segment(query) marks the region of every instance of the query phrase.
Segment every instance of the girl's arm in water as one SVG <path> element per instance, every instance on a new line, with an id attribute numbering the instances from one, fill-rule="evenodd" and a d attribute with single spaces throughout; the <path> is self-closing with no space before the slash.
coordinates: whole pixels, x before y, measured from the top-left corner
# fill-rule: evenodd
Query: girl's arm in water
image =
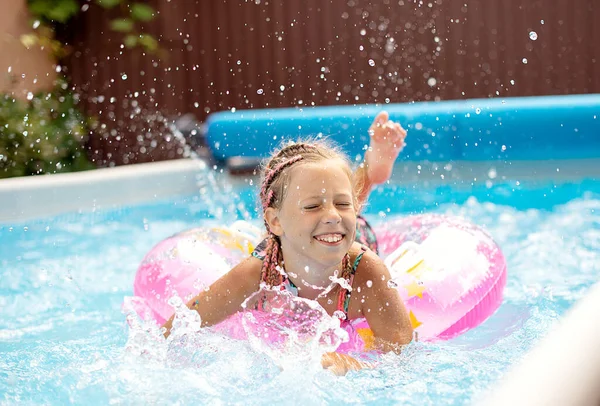
<path id="1" fill-rule="evenodd" d="M 216 324 L 224 320 L 231 315 L 242 309 L 241 305 L 247 298 L 259 289 L 259 284 L 262 261 L 254 257 L 250 256 L 237 265 L 231 270 L 211 285 L 209 290 L 203 291 L 187 303 L 188 308 L 196 310 L 201 317 L 202 327 Z M 174 318 L 174 315 L 162 326 L 166 328 L 165 337 L 169 336 Z"/>
<path id="2" fill-rule="evenodd" d="M 373 251 L 366 251 L 359 265 L 355 275 L 349 311 L 350 318 L 365 317 L 374 336 L 374 348 L 386 352 L 392 351 L 399 352 L 402 346 L 411 342 L 413 335 L 413 330 L 408 313 L 396 289 L 387 286 L 390 276 L 389 272 L 381 259 Z M 370 363 L 359 361 L 346 354 L 333 353 L 325 353 L 320 364 L 337 375 L 345 375 L 348 371 L 374 367 Z"/>
<path id="3" fill-rule="evenodd" d="M 408 312 L 396 288 L 387 286 L 391 276 L 383 261 L 373 252 L 369 250 L 364 255 L 357 269 L 353 286 L 352 298 L 355 304 L 360 307 L 362 314 L 366 319 L 374 335 L 376 348 L 385 352 L 394 351 L 399 351 L 400 347 L 411 342 L 413 337 L 413 331 Z"/>

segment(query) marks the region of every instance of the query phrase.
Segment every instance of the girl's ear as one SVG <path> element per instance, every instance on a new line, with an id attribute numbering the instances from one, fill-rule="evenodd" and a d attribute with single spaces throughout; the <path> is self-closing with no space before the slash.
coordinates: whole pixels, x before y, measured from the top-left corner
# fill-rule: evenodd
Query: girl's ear
<path id="1" fill-rule="evenodd" d="M 282 229 L 279 217 L 279 211 L 272 207 L 268 207 L 264 213 L 264 217 L 268 225 L 271 232 L 275 235 L 281 237 L 283 234 L 283 229 Z"/>

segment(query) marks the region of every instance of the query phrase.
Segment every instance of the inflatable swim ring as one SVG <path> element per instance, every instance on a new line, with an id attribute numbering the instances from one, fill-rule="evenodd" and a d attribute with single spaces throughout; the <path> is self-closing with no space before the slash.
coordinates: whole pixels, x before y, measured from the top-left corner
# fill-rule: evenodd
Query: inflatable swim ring
<path id="1" fill-rule="evenodd" d="M 480 324 L 490 316 L 500 305 L 506 280 L 506 264 L 502 252 L 487 232 L 463 219 L 439 215 L 417 215 L 394 220 L 375 229 L 381 254 L 392 276 L 389 286 L 398 290 L 410 313 L 410 318 L 419 340 L 426 341 L 450 339 Z M 146 256 L 139 267 L 134 280 L 134 297 L 130 301 L 139 315 L 162 324 L 172 315 L 173 309 L 166 301 L 175 294 L 186 302 L 215 281 L 252 252 L 261 237 L 258 229 L 244 222 L 237 222 L 228 228 L 195 229 L 179 233 L 157 244 Z M 349 325 L 350 340 L 338 346 L 338 351 L 347 352 L 359 349 L 369 349 L 373 336 L 365 319 L 359 319 Z M 221 329 L 240 339 L 244 336 L 239 317 L 232 317 L 220 324 Z"/>

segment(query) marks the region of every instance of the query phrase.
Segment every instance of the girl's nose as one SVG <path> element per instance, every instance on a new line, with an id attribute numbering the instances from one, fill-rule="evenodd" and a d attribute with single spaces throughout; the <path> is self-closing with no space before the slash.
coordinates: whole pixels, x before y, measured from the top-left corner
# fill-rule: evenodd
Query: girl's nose
<path id="1" fill-rule="evenodd" d="M 327 206 L 322 220 L 325 224 L 330 223 L 337 224 L 341 222 L 341 217 L 338 211 L 334 205 L 329 205 L 331 206 Z"/>

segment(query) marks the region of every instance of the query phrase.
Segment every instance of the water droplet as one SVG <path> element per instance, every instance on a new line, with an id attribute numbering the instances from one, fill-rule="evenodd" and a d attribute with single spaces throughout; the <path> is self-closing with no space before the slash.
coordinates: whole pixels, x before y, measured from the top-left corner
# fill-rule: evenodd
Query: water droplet
<path id="1" fill-rule="evenodd" d="M 329 298 L 327 301 L 327 304 L 331 305 L 332 303 L 333 305 L 333 299 Z"/>
<path id="2" fill-rule="evenodd" d="M 515 86 L 513 85 L 515 85 L 515 81 L 514 80 L 510 80 L 511 85 Z"/>
<path id="3" fill-rule="evenodd" d="M 326 193 L 326 189 L 324 187 L 321 191 L 321 193 Z"/>
<path id="4" fill-rule="evenodd" d="M 366 31 L 365 29 L 361 29 L 360 31 L 360 35 L 362 36 L 366 35 Z"/>
<path id="5" fill-rule="evenodd" d="M 481 108 L 476 108 L 475 110 L 476 114 L 480 114 L 481 112 Z"/>
<path id="6" fill-rule="evenodd" d="M 32 29 L 36 29 L 40 26 L 40 22 L 39 20 L 35 20 L 32 27 L 34 28 Z"/>
<path id="7" fill-rule="evenodd" d="M 373 284 L 372 280 L 367 280 L 366 285 L 366 286 L 370 288 L 374 285 Z"/>
<path id="8" fill-rule="evenodd" d="M 262 88 L 257 90 L 257 94 L 261 95 L 265 92 L 264 91 Z"/>
<path id="9" fill-rule="evenodd" d="M 123 79 L 121 80 L 127 80 L 128 77 L 127 74 L 122 74 L 121 78 Z"/>
<path id="10" fill-rule="evenodd" d="M 174 297 L 169 298 L 167 302 L 169 305 L 175 308 L 176 308 L 180 307 L 183 303 L 180 297 L 176 296 L 172 296 Z"/>
<path id="11" fill-rule="evenodd" d="M 194 107 L 197 108 L 199 107 L 199 103 L 198 102 L 194 102 Z"/>
<path id="12" fill-rule="evenodd" d="M 523 58 L 522 61 L 523 64 L 527 64 L 528 62 L 527 58 Z"/>
<path id="13" fill-rule="evenodd" d="M 427 84 L 431 87 L 433 87 L 437 84 L 437 80 L 435 78 L 431 77 L 427 80 Z"/>
<path id="14" fill-rule="evenodd" d="M 368 62 L 369 65 L 373 67 L 374 65 L 375 67 L 375 61 L 373 59 L 369 59 Z"/>
<path id="15" fill-rule="evenodd" d="M 309 266 L 305 266 L 304 269 L 305 272 L 308 273 L 309 273 L 310 269 Z"/>
<path id="16" fill-rule="evenodd" d="M 540 20 L 540 22 L 543 26 L 544 24 L 544 20 Z"/>
<path id="17" fill-rule="evenodd" d="M 280 85 L 280 91 L 284 91 L 285 90 L 285 86 L 284 85 Z"/>
<path id="18" fill-rule="evenodd" d="M 340 310 L 336 310 L 333 314 L 334 317 L 336 317 L 341 320 L 345 320 L 346 318 L 346 316 L 344 312 Z"/>
<path id="19" fill-rule="evenodd" d="M 534 41 L 538 39 L 538 35 L 535 31 L 531 31 L 529 34 L 529 38 Z"/>
<path id="20" fill-rule="evenodd" d="M 32 92 L 28 92 L 27 95 L 27 100 L 32 100 L 34 96 Z"/>
<path id="21" fill-rule="evenodd" d="M 62 71 L 62 67 L 59 65 L 57 65 L 55 69 L 56 72 L 58 73 Z"/>
<path id="22" fill-rule="evenodd" d="M 490 170 L 488 172 L 488 177 L 491 179 L 495 179 L 497 176 L 497 172 L 495 168 L 490 168 Z"/>
<path id="23" fill-rule="evenodd" d="M 393 53 L 396 47 L 394 38 L 388 38 L 385 47 L 386 52 L 390 54 Z"/>
<path id="24" fill-rule="evenodd" d="M 507 148 L 506 145 L 502 145 L 501 148 L 502 151 L 506 151 Z"/>

